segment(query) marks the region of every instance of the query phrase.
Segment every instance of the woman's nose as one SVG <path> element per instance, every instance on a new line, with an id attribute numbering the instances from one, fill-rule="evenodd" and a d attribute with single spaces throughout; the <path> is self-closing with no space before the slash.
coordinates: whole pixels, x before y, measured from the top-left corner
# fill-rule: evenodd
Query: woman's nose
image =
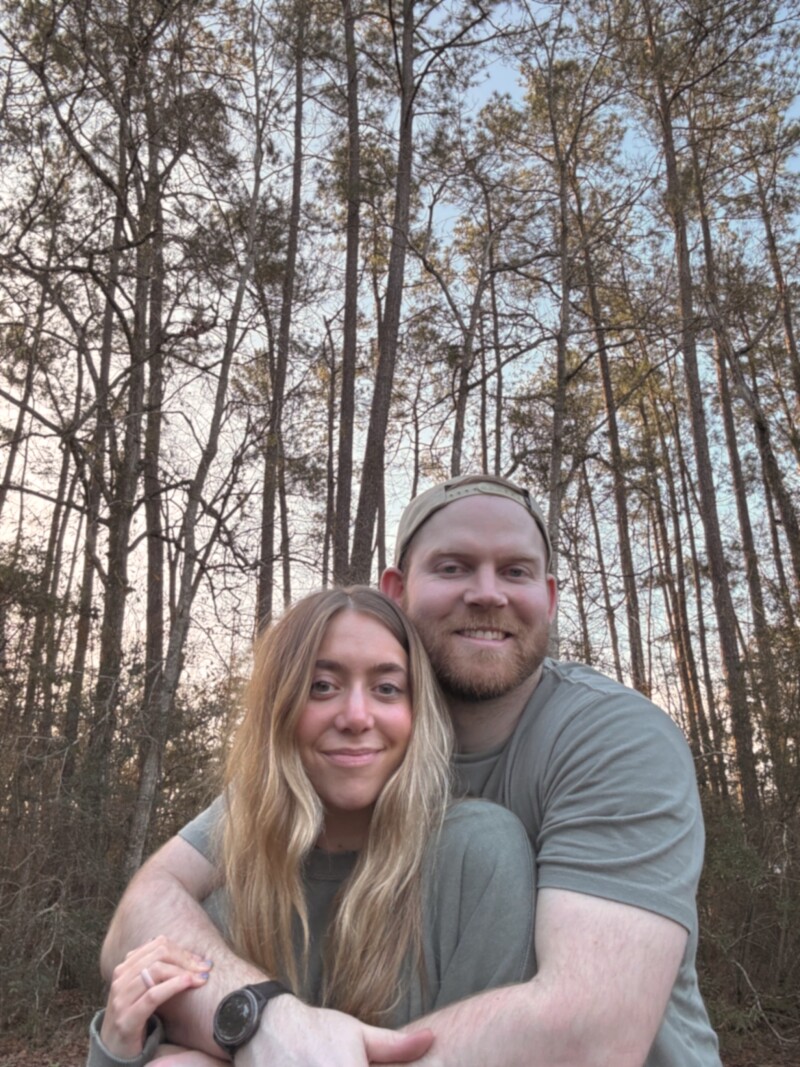
<path id="1" fill-rule="evenodd" d="M 348 689 L 344 697 L 343 704 L 336 718 L 336 727 L 344 732 L 362 732 L 371 728 L 373 724 L 373 718 L 370 712 L 367 696 L 363 687 L 358 685 L 354 685 Z"/>

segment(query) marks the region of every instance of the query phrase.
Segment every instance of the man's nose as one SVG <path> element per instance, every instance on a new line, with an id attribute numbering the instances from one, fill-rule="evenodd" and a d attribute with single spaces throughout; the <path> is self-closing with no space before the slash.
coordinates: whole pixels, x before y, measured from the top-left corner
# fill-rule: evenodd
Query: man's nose
<path id="1" fill-rule="evenodd" d="M 465 594 L 465 603 L 482 607 L 504 607 L 507 603 L 507 597 L 494 567 L 488 566 L 475 568 Z"/>
<path id="2" fill-rule="evenodd" d="M 371 728 L 374 724 L 365 689 L 360 685 L 352 685 L 345 694 L 342 706 L 336 718 L 336 728 L 343 732 L 362 732 Z"/>

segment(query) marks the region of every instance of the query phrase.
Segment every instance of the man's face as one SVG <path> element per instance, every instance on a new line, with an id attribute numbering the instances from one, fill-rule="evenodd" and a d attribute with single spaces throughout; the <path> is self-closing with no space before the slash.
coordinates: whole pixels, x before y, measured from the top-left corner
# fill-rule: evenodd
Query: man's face
<path id="1" fill-rule="evenodd" d="M 498 698 L 520 687 L 535 674 L 547 652 L 549 630 L 556 604 L 555 579 L 546 573 L 545 542 L 532 516 L 519 504 L 500 496 L 465 497 L 438 510 L 419 530 L 410 544 L 404 573 L 391 569 L 383 577 L 382 588 L 400 602 L 418 628 L 444 692 L 463 701 L 474 702 Z"/>

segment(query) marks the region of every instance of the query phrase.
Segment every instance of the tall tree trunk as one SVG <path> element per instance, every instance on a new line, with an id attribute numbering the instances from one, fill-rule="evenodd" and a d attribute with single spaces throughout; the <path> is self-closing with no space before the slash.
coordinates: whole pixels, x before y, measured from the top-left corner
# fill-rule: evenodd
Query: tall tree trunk
<path id="1" fill-rule="evenodd" d="M 650 685 L 644 662 L 637 581 L 630 536 L 625 468 L 619 436 L 616 403 L 611 375 L 605 326 L 599 298 L 589 238 L 584 217 L 580 185 L 573 174 L 572 185 L 576 216 L 580 232 L 591 320 L 594 330 L 606 412 L 607 437 L 609 442 L 617 531 L 624 591 L 633 687 L 650 697 Z"/>
<path id="2" fill-rule="evenodd" d="M 244 259 L 238 275 L 237 285 L 226 327 L 225 341 L 218 373 L 212 412 L 207 435 L 195 472 L 187 488 L 187 498 L 177 542 L 183 550 L 183 564 L 180 574 L 164 661 L 156 718 L 158 736 L 148 750 L 141 770 L 135 817 L 125 858 L 125 869 L 130 876 L 140 865 L 153 804 L 161 776 L 161 763 L 172 720 L 175 699 L 183 670 L 185 646 L 190 627 L 192 608 L 202 573 L 215 539 L 211 535 L 202 549 L 197 544 L 197 526 L 209 472 L 218 452 L 220 432 L 225 414 L 232 365 L 241 329 L 241 317 L 245 294 L 252 278 L 257 250 L 258 211 L 262 195 L 264 144 L 265 130 L 258 120 L 253 163 L 253 184 L 249 198 Z"/>
<path id="3" fill-rule="evenodd" d="M 587 502 L 589 511 L 598 570 L 603 598 L 604 613 L 611 646 L 616 678 L 619 682 L 623 682 L 623 674 L 616 621 L 616 612 L 611 600 L 608 575 L 605 559 L 603 538 L 601 534 L 592 488 L 585 460 L 581 465 L 581 475 L 584 483 Z"/>
<path id="4" fill-rule="evenodd" d="M 347 78 L 347 119 L 348 141 L 347 209 L 341 385 L 334 533 L 333 572 L 334 584 L 346 584 L 350 579 L 349 555 L 353 468 L 353 435 L 355 427 L 355 385 L 357 354 L 358 279 L 360 237 L 360 147 L 358 62 L 355 41 L 355 19 L 351 0 L 342 0 L 344 23 Z"/>
<path id="5" fill-rule="evenodd" d="M 332 576 L 332 562 L 335 539 L 336 516 L 335 511 L 336 477 L 334 462 L 335 457 L 336 418 L 338 389 L 336 351 L 332 335 L 330 320 L 325 319 L 326 339 L 322 346 L 322 359 L 327 367 L 326 412 L 326 461 L 325 532 L 323 542 L 322 577 L 322 586 L 327 589 Z"/>
<path id="6" fill-rule="evenodd" d="M 273 609 L 276 501 L 284 462 L 282 419 L 290 345 L 302 194 L 303 162 L 303 130 L 305 39 L 307 8 L 304 1 L 297 4 L 294 46 L 294 112 L 292 188 L 276 356 L 271 390 L 269 418 L 264 453 L 260 562 L 257 593 L 257 622 L 260 627 L 270 619 Z M 256 118 L 258 139 L 264 136 L 263 124 L 266 120 L 261 110 L 263 103 L 258 100 Z"/>
<path id="7" fill-rule="evenodd" d="M 800 356 L 797 345 L 793 317 L 792 305 L 782 266 L 769 208 L 767 189 L 761 172 L 756 165 L 755 170 L 757 195 L 770 263 L 781 310 L 784 332 L 784 343 L 795 393 L 795 420 L 791 428 L 796 455 L 800 456 L 800 441 L 798 441 L 797 420 L 800 420 Z"/>
<path id="8" fill-rule="evenodd" d="M 375 522 L 380 501 L 384 492 L 384 444 L 388 426 L 393 387 L 408 240 L 413 155 L 414 83 L 414 0 L 402 0 L 401 52 L 399 58 L 400 98 L 399 138 L 391 244 L 383 313 L 378 336 L 378 360 L 361 479 L 350 566 L 350 581 L 369 583 L 370 579 Z"/>
<path id="9" fill-rule="evenodd" d="M 656 65 L 653 70 L 657 106 L 666 172 L 666 197 L 667 209 L 674 228 L 679 292 L 680 341 L 690 414 L 701 505 L 701 518 L 704 530 L 727 696 L 729 705 L 741 791 L 743 817 L 751 828 L 758 825 L 761 808 L 753 744 L 753 732 L 746 695 L 746 675 L 737 647 L 735 617 L 719 524 L 696 345 L 696 323 L 693 302 L 693 287 L 686 219 L 674 140 L 672 109 L 660 71 Z M 648 43 L 651 55 L 658 55 L 657 42 L 647 0 L 644 5 L 648 22 Z"/>
<path id="10" fill-rule="evenodd" d="M 491 316 L 492 348 L 494 353 L 494 372 L 496 387 L 493 428 L 493 461 L 490 471 L 499 477 L 503 468 L 503 432 L 504 428 L 503 413 L 503 369 L 500 336 L 500 319 L 497 292 L 497 282 L 495 256 L 495 242 L 489 241 L 489 297 Z M 494 227 L 491 197 L 488 190 L 484 186 L 484 193 L 487 231 L 491 236 L 494 232 Z M 488 465 L 484 468 L 488 473 L 490 469 Z"/>
<path id="11" fill-rule="evenodd" d="M 704 248 L 707 309 L 714 336 L 714 352 L 717 375 L 718 395 L 733 483 L 757 655 L 753 689 L 753 701 L 759 708 L 773 766 L 776 786 L 781 797 L 786 795 L 784 743 L 778 723 L 781 703 L 778 690 L 757 552 L 751 523 L 747 488 L 743 471 L 728 381 L 728 366 L 735 358 L 729 332 L 722 314 L 717 279 L 717 269 L 698 147 L 693 139 L 692 150 L 696 193 Z"/>

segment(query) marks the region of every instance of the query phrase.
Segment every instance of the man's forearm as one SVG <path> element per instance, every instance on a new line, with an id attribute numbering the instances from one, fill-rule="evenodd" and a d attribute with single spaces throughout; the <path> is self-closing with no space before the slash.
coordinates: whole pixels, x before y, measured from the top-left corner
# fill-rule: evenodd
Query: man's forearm
<path id="1" fill-rule="evenodd" d="M 405 1029 L 412 1032 L 420 1027 L 429 1028 L 436 1034 L 433 1049 L 421 1062 L 427 1067 L 484 1067 L 488 1063 L 510 1067 L 577 1067 L 596 1062 L 588 1056 L 589 1052 L 575 1014 L 561 1018 L 547 1007 L 547 993 L 534 978 L 527 983 L 492 990 L 473 996 L 413 1022 Z"/>
<path id="2" fill-rule="evenodd" d="M 123 961 L 128 952 L 158 935 L 164 934 L 186 950 L 185 966 L 200 970 L 210 970 L 210 978 L 204 985 L 172 999 L 160 1009 L 170 1041 L 221 1056 L 222 1052 L 213 1040 L 212 1027 L 214 1013 L 219 1002 L 228 992 L 250 982 L 263 980 L 265 976 L 259 969 L 236 957 L 193 895 L 205 896 L 214 885 L 208 873 L 214 870 L 192 850 L 180 854 L 181 849 L 192 849 L 184 843 L 164 847 L 183 861 L 178 869 L 186 872 L 185 881 L 177 877 L 157 855 L 136 875 L 126 891 L 109 928 L 101 953 L 101 971 L 109 982 L 115 967 Z"/>
<path id="3" fill-rule="evenodd" d="M 428 1027 L 436 1034 L 432 1050 L 420 1062 L 419 1067 L 510 1067 L 643 1067 L 661 1024 L 687 941 L 687 931 L 674 922 L 645 910 L 568 891 L 545 889 L 538 894 L 536 947 L 539 973 L 528 982 L 478 994 L 415 1022 L 408 1028 Z"/>
<path id="4" fill-rule="evenodd" d="M 624 1027 L 614 1028 L 591 1011 L 587 1004 L 582 1011 L 577 1003 L 571 1007 L 553 998 L 534 979 L 527 983 L 484 992 L 414 1021 L 404 1029 L 412 1033 L 418 1028 L 431 1029 L 435 1036 L 433 1047 L 419 1063 L 418 1067 L 507 1067 L 643 1067 L 648 1050 L 635 1040 L 630 1040 Z"/>

